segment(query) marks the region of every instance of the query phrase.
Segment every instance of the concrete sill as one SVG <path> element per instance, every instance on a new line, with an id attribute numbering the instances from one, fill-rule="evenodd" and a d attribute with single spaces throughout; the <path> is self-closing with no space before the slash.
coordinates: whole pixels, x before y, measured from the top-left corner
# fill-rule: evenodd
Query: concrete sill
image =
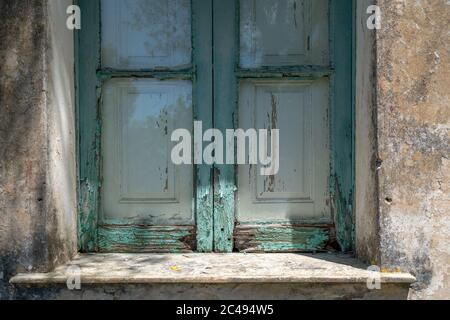
<path id="1" fill-rule="evenodd" d="M 67 280 L 71 275 L 68 271 L 70 266 L 78 266 L 81 271 L 81 283 L 90 285 L 123 284 L 230 284 L 242 283 L 251 284 L 273 283 L 286 284 L 366 284 L 368 278 L 373 279 L 375 273 L 366 270 L 367 266 L 360 263 L 355 259 L 347 255 L 327 254 L 306 255 L 294 254 L 81 254 L 68 264 L 60 267 L 50 273 L 39 273 L 20 274 L 12 278 L 10 282 L 16 285 L 37 285 L 66 284 Z M 408 285 L 416 281 L 414 277 L 407 273 L 380 273 L 381 283 Z"/>

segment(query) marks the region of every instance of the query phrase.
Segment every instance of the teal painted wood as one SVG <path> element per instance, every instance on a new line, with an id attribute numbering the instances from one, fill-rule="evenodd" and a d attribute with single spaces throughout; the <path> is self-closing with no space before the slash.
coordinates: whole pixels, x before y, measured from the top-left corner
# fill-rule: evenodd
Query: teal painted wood
<path id="1" fill-rule="evenodd" d="M 78 154 L 79 158 L 78 165 L 79 183 L 78 206 L 78 242 L 79 250 L 83 252 L 91 252 L 97 249 L 97 225 L 99 201 L 100 175 L 100 131 L 98 101 L 100 85 L 96 76 L 96 72 L 100 67 L 100 2 L 96 0 L 78 0 L 83 16 L 83 28 L 77 32 L 78 63 L 77 67 L 78 73 L 78 133 L 79 145 Z"/>
<path id="2" fill-rule="evenodd" d="M 237 64 L 238 40 L 236 38 L 238 22 L 237 19 L 237 1 L 229 1 L 213 0 L 213 12 L 214 48 L 213 52 L 214 66 L 214 126 L 222 132 L 235 127 L 234 119 L 237 109 L 237 80 L 235 72 Z M 214 170 L 214 250 L 217 252 L 232 252 L 233 248 L 233 235 L 235 216 L 235 193 L 236 189 L 235 176 L 235 168 L 231 165 L 215 165 Z"/>
<path id="3" fill-rule="evenodd" d="M 252 226 L 238 226 L 235 232 L 236 244 L 235 242 L 236 249 L 242 252 L 302 252 L 321 251 L 326 250 L 330 240 L 330 235 L 331 231 L 329 226 L 319 226 L 313 227 L 286 225 L 254 225 Z"/>
<path id="4" fill-rule="evenodd" d="M 213 99 L 213 87 L 212 34 L 212 20 L 213 0 L 192 0 L 193 20 L 193 43 L 194 65 L 196 72 L 194 84 L 194 115 L 197 121 L 202 121 L 204 131 L 213 127 L 213 117 L 212 113 Z M 214 235 L 213 232 L 213 211 L 214 213 L 213 198 L 212 166 L 204 164 L 196 165 L 196 199 L 195 199 L 197 234 L 197 250 L 200 252 L 212 252 Z"/>
<path id="5" fill-rule="evenodd" d="M 353 52 L 354 38 L 353 27 L 354 9 L 352 0 L 332 0 L 331 5 L 331 17 L 332 35 L 331 44 L 332 68 L 336 71 L 331 78 L 332 82 L 331 135 L 332 157 L 331 169 L 332 175 L 330 181 L 336 227 L 336 234 L 339 245 L 344 252 L 353 250 L 355 241 L 354 232 L 353 193 L 354 180 L 353 173 L 354 164 L 353 135 L 354 96 L 353 91 Z"/>
<path id="6" fill-rule="evenodd" d="M 136 226 L 101 226 L 98 230 L 98 246 L 100 252 L 127 253 L 172 253 L 191 252 L 195 250 L 196 241 L 195 240 L 195 226 L 166 226 L 154 227 Z"/>

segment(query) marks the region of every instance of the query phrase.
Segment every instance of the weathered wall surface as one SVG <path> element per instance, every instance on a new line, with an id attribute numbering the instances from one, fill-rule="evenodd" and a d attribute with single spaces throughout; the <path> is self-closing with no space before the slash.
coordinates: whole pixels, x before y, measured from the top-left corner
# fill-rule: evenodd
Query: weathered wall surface
<path id="1" fill-rule="evenodd" d="M 413 273 L 419 280 L 410 295 L 412 299 L 450 298 L 450 109 L 450 5 L 448 1 L 434 0 L 379 0 L 382 13 L 382 29 L 377 31 L 377 60 L 378 140 L 379 156 L 382 162 L 379 172 L 379 185 L 381 253 L 381 264 L 387 268 L 399 268 Z"/>
<path id="2" fill-rule="evenodd" d="M 25 287 L 17 286 L 16 299 L 23 299 L 82 300 L 406 300 L 408 293 L 408 285 L 384 284 L 381 290 L 368 290 L 366 284 L 249 284 L 156 284 L 134 285 L 83 285 L 81 290 L 68 290 L 66 286 L 60 285 L 54 285 L 47 287 L 38 286 L 31 290 Z"/>
<path id="3" fill-rule="evenodd" d="M 367 28 L 367 8 L 373 4 L 373 0 L 357 0 L 356 5 L 356 47 L 355 62 L 356 68 L 355 91 L 355 193 L 356 252 L 358 258 L 365 262 L 375 264 L 379 263 L 379 222 L 377 168 L 378 164 L 377 141 L 377 122 L 376 77 L 377 73 L 376 62 L 376 30 Z"/>
<path id="4" fill-rule="evenodd" d="M 0 85 L 0 298 L 10 296 L 11 288 L 7 283 L 12 274 L 25 271 L 48 271 L 58 264 L 66 262 L 76 252 L 76 225 L 74 133 L 73 42 L 72 34 L 65 27 L 65 10 L 69 1 L 52 1 L 30 0 L 13 1 L 1 0 L 0 6 Z M 61 16 L 61 21 L 47 19 L 49 12 L 55 17 Z"/>

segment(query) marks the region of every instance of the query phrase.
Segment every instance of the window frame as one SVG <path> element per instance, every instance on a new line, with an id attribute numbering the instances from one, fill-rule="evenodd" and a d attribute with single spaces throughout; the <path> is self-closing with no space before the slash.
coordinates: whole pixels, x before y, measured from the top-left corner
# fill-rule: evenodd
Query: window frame
<path id="1" fill-rule="evenodd" d="M 112 74 L 101 70 L 101 59 L 100 0 L 78 0 L 77 4 L 81 7 L 83 15 L 83 28 L 77 32 L 75 42 L 77 88 L 76 86 L 78 157 L 78 247 L 81 252 L 100 252 L 104 245 L 98 238 L 102 235 L 98 225 L 98 213 L 100 202 L 101 174 L 101 128 L 99 107 L 101 82 L 107 78 L 124 76 L 187 79 L 194 80 L 194 120 L 202 120 L 205 127 L 215 127 L 221 130 L 237 127 L 233 115 L 237 107 L 238 78 L 250 76 L 250 71 L 238 68 L 239 56 L 239 0 L 232 0 L 234 10 L 226 10 L 225 1 L 209 1 L 192 0 L 192 11 L 205 10 L 200 18 L 193 14 L 192 25 L 198 32 L 193 32 L 193 70 L 182 70 L 172 73 L 147 71 Z M 355 246 L 355 222 L 353 209 L 354 183 L 354 20 L 355 5 L 354 0 L 330 0 L 330 68 L 300 68 L 296 77 L 308 77 L 329 76 L 331 84 L 330 113 L 331 172 L 329 187 L 335 224 L 329 227 L 330 237 L 334 238 L 342 251 L 352 251 Z M 197 252 L 231 252 L 234 246 L 233 241 L 235 226 L 235 167 L 223 165 L 214 166 L 198 165 L 194 179 L 197 191 L 195 206 L 196 225 L 195 236 L 185 230 L 162 229 L 163 234 L 190 242 L 196 237 L 195 247 Z M 218 82 L 210 76 L 219 73 L 230 82 L 221 96 L 216 96 Z M 222 63 L 214 67 L 220 72 L 212 72 L 212 61 L 205 64 L 205 59 L 211 58 Z M 293 74 L 288 70 L 276 70 L 283 78 Z M 216 59 L 217 52 L 228 52 L 227 59 Z M 213 30 L 204 26 L 212 21 L 214 25 Z M 177 247 L 171 250 L 178 253 L 184 249 Z M 133 229 L 126 232 L 137 233 L 139 229 Z M 217 12 L 216 18 L 212 19 L 213 12 Z M 213 41 L 217 37 L 221 37 L 221 41 Z M 215 106 L 213 111 L 208 100 Z M 212 54 L 213 43 L 216 48 Z M 235 103 L 230 103 L 229 96 Z"/>

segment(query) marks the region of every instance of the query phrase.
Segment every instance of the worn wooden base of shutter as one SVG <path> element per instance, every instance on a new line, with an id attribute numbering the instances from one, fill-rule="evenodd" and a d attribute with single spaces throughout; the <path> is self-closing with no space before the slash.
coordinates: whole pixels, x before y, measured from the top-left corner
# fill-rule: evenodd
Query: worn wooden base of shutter
<path id="1" fill-rule="evenodd" d="M 327 251 L 333 250 L 333 239 L 335 239 L 334 230 L 331 226 L 312 226 L 290 225 L 240 225 L 235 228 L 234 239 L 235 250 L 241 252 L 298 252 L 304 252 Z"/>
<path id="2" fill-rule="evenodd" d="M 119 253 L 184 253 L 191 252 L 196 250 L 196 245 L 195 226 L 160 226 L 156 227 L 136 226 L 115 226 L 103 226 L 98 228 L 98 243 L 99 251 L 106 253 L 112 252 Z"/>

